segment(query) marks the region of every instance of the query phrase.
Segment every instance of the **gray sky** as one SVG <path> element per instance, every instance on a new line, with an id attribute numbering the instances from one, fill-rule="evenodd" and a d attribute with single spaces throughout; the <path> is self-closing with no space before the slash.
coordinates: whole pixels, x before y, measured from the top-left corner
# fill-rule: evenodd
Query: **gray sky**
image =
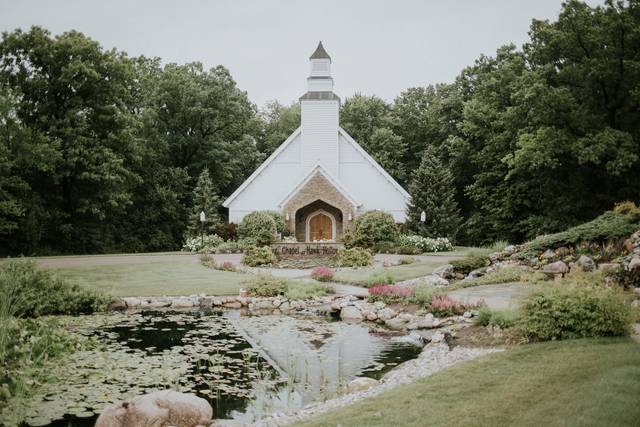
<path id="1" fill-rule="evenodd" d="M 0 0 L 0 31 L 42 25 L 56 34 L 72 29 L 81 31 L 107 48 L 115 47 L 132 55 L 158 56 L 165 62 L 185 63 L 199 60 L 208 68 L 220 64 L 229 68 L 240 88 L 247 91 L 251 100 L 261 106 L 267 100 L 276 99 L 284 103 L 292 102 L 305 92 L 309 57 L 320 39 L 332 57 L 335 92 L 344 99 L 356 92 L 375 94 L 390 101 L 408 87 L 452 81 L 462 68 L 471 64 L 482 53 L 492 55 L 499 46 L 512 42 L 519 46 L 527 39 L 527 32 L 532 18 L 554 20 L 560 10 L 562 0 L 421 0 L 315 0 L 311 1 L 277 0 L 246 1 L 234 0 L 57 0 Z M 601 4 L 603 1 L 589 0 L 589 4 Z"/>

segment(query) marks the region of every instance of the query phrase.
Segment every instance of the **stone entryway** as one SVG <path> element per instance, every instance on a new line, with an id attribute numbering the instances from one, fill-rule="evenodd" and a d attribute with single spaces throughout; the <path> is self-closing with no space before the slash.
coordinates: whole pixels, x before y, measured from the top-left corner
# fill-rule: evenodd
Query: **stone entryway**
<path id="1" fill-rule="evenodd" d="M 309 241 L 335 240 L 335 235 L 334 231 L 335 219 L 325 212 L 320 211 L 311 215 L 308 220 L 307 236 Z"/>
<path id="2" fill-rule="evenodd" d="M 343 234 L 343 214 L 339 209 L 321 200 L 317 200 L 307 205 L 302 207 L 295 212 L 295 235 L 297 240 L 301 242 L 328 241 L 335 241 Z"/>

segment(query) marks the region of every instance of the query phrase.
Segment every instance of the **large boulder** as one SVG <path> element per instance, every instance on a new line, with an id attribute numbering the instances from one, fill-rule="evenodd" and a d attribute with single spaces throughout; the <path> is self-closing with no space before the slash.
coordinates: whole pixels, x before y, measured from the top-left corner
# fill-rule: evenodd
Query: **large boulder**
<path id="1" fill-rule="evenodd" d="M 596 265 L 594 261 L 590 258 L 582 254 L 576 262 L 575 265 L 579 267 L 584 271 L 592 271 L 596 269 Z"/>
<path id="2" fill-rule="evenodd" d="M 358 377 L 353 380 L 349 383 L 347 387 L 349 393 L 353 393 L 367 390 L 375 385 L 379 384 L 379 381 L 372 378 L 362 377 Z"/>
<path id="3" fill-rule="evenodd" d="M 344 320 L 362 320 L 364 317 L 360 309 L 354 306 L 346 306 L 341 309 L 340 316 L 340 318 Z"/>
<path id="4" fill-rule="evenodd" d="M 548 260 L 554 259 L 556 256 L 555 252 L 552 250 L 551 249 L 547 249 L 542 255 L 542 258 Z"/>
<path id="5" fill-rule="evenodd" d="M 451 278 L 452 278 L 454 273 L 454 269 L 453 265 L 449 264 L 445 264 L 437 268 L 433 271 L 433 274 L 441 277 L 446 279 Z"/>
<path id="6" fill-rule="evenodd" d="M 544 267 L 542 271 L 545 273 L 557 275 L 558 274 L 563 275 L 569 271 L 569 268 L 565 262 L 561 261 L 557 261 L 544 266 Z"/>
<path id="7" fill-rule="evenodd" d="M 630 271 L 640 268 L 640 256 L 638 255 L 634 255 L 629 262 L 627 268 Z"/>
<path id="8" fill-rule="evenodd" d="M 164 390 L 137 397 L 133 399 L 107 406 L 97 420 L 94 427 L 167 427 L 171 426 L 192 427 L 208 426 L 212 423 L 213 413 L 211 405 L 205 400 L 194 395 L 168 390 Z"/>
<path id="9" fill-rule="evenodd" d="M 396 311 L 390 308 L 386 307 L 379 310 L 378 309 L 377 315 L 380 320 L 385 321 L 390 319 L 396 316 Z"/>

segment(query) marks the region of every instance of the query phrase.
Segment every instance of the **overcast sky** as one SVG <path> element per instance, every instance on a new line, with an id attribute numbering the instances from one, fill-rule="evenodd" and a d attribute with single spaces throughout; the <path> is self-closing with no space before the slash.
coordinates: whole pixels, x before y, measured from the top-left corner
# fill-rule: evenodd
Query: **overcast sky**
<path id="1" fill-rule="evenodd" d="M 165 62 L 185 63 L 199 60 L 208 68 L 220 64 L 230 69 L 240 88 L 247 91 L 251 100 L 260 106 L 272 98 L 288 104 L 305 92 L 309 57 L 320 39 L 332 58 L 336 93 L 344 99 L 356 92 L 378 95 L 390 101 L 405 88 L 452 81 L 462 68 L 470 64 L 482 53 L 492 55 L 499 46 L 512 42 L 519 46 L 527 39 L 527 32 L 532 18 L 555 20 L 560 10 L 562 0 L 387 0 L 297 0 L 211 0 L 207 1 L 187 0 L 0 0 L 0 29 L 4 31 L 41 25 L 56 34 L 72 29 L 81 31 L 107 48 L 114 47 L 131 55 L 158 56 Z M 589 0 L 592 5 L 603 1 Z"/>

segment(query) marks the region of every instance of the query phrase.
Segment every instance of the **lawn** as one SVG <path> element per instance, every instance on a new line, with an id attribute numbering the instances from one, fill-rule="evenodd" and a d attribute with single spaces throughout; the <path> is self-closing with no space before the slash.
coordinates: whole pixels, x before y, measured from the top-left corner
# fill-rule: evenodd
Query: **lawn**
<path id="1" fill-rule="evenodd" d="M 308 426 L 423 426 L 542 426 L 637 426 L 640 419 L 640 345 L 628 339 L 610 339 L 588 340 L 584 339 L 524 345 L 477 360 L 461 364 L 426 379 L 393 390 L 343 409 L 337 410 L 301 425 Z"/>
<path id="2" fill-rule="evenodd" d="M 230 295 L 237 294 L 241 286 L 241 282 L 249 278 L 246 274 L 240 273 L 221 271 L 205 267 L 200 264 L 189 259 L 182 261 L 152 262 L 129 264 L 103 265 L 57 269 L 56 272 L 61 276 L 84 287 L 106 291 L 115 296 L 150 296 L 173 295 L 188 295 L 202 293 L 213 295 Z"/>

